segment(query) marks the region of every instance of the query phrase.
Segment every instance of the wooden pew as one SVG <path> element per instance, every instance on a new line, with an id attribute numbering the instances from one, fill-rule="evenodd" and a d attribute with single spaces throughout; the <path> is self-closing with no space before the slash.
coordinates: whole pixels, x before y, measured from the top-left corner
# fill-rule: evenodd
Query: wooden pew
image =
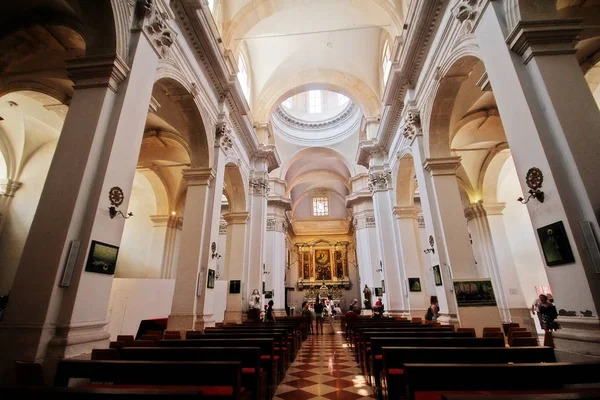
<path id="1" fill-rule="evenodd" d="M 194 389 L 129 389 L 97 388 L 60 387 L 40 386 L 18 386 L 14 387 L 0 387 L 0 397 L 4 400 L 22 399 L 32 396 L 37 400 L 126 400 L 130 399 L 135 400 L 168 400 L 172 399 L 183 400 L 188 400 L 205 399 L 202 394 L 202 390 Z"/>
<path id="2" fill-rule="evenodd" d="M 223 330 L 221 331 L 211 331 L 203 333 L 197 332 L 188 332 L 186 335 L 186 339 L 203 339 L 207 338 L 228 339 L 262 338 L 270 338 L 274 339 L 274 347 L 275 355 L 279 358 L 278 367 L 279 380 L 282 380 L 285 375 L 285 373 L 291 362 L 290 359 L 290 348 L 287 339 L 287 333 L 283 330 L 279 330 L 264 332 L 257 332 L 252 330 L 244 331 L 231 331 Z M 285 343 L 282 347 L 281 343 Z"/>
<path id="3" fill-rule="evenodd" d="M 373 332 L 365 333 L 367 342 L 365 343 L 370 343 L 370 347 L 366 347 L 362 353 L 361 358 L 363 362 L 361 365 L 369 383 L 379 387 L 379 376 L 380 372 L 383 367 L 382 360 L 382 350 L 383 342 L 373 340 L 379 338 L 392 338 L 396 339 L 403 338 L 447 338 L 451 339 L 458 338 L 473 338 L 472 332 L 434 331 L 424 330 L 426 331 L 413 331 L 387 332 Z"/>
<path id="4" fill-rule="evenodd" d="M 407 399 L 416 399 L 441 400 L 443 394 L 452 394 L 452 392 L 493 391 L 557 391 L 571 389 L 575 386 L 581 389 L 586 387 L 597 392 L 600 390 L 600 362 L 585 362 L 577 363 L 557 362 L 552 363 L 494 364 L 436 364 L 408 363 L 404 364 L 404 377 L 407 387 Z"/>
<path id="5" fill-rule="evenodd" d="M 63 359 L 58 362 L 53 386 L 60 387 L 68 387 L 72 378 L 82 378 L 89 379 L 90 383 L 82 386 L 90 388 L 143 389 L 193 389 L 202 390 L 203 398 L 212 399 L 244 399 L 246 395 L 242 396 L 241 373 L 241 362 L 174 361 L 139 361 L 117 360 L 95 360 Z"/>
<path id="6" fill-rule="evenodd" d="M 166 347 L 134 348 L 126 347 L 121 349 L 117 352 L 121 360 L 129 360 L 166 361 L 239 361 L 242 365 L 242 386 L 251 393 L 253 399 L 267 399 L 268 395 L 268 389 L 267 375 L 266 371 L 261 374 L 260 347 Z"/>
<path id="7" fill-rule="evenodd" d="M 268 378 L 269 387 L 272 389 L 276 388 L 279 382 L 279 376 L 278 372 L 279 358 L 274 352 L 274 340 L 271 338 L 251 338 L 229 339 L 221 339 L 212 338 L 208 339 L 162 340 L 158 342 L 158 347 L 244 347 L 259 347 L 261 352 L 261 367 L 267 372 L 269 379 Z"/>
<path id="8" fill-rule="evenodd" d="M 462 364 L 479 363 L 493 364 L 500 363 L 550 363 L 557 362 L 553 348 L 540 346 L 515 348 L 503 347 L 382 347 L 383 365 L 380 374 L 381 390 L 384 399 L 395 399 L 404 395 L 403 375 L 405 363 L 444 363 L 448 364 L 458 362 Z"/>

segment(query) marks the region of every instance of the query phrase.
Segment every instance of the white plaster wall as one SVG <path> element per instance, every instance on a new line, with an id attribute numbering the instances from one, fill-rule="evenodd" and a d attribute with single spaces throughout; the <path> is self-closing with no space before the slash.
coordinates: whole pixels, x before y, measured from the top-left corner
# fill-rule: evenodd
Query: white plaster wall
<path id="1" fill-rule="evenodd" d="M 141 321 L 145 319 L 166 318 L 170 314 L 175 282 L 175 279 L 137 279 L 115 278 L 112 285 L 107 317 L 108 323 L 108 331 L 111 336 L 111 340 L 116 340 L 116 335 L 135 335 Z"/>
<path id="2" fill-rule="evenodd" d="M 0 239 L 0 294 L 8 294 L 12 286 L 23 248 L 34 216 L 36 211 L 49 168 L 56 146 L 56 142 L 52 141 L 43 146 L 34 153 L 23 169 L 18 179 L 24 184 L 18 189 L 5 214 L 3 230 Z"/>
<path id="3" fill-rule="evenodd" d="M 151 253 L 153 224 L 149 216 L 157 214 L 156 198 L 150 182 L 142 174 L 136 173 L 134 180 L 128 211 L 133 212 L 134 216 L 126 220 L 115 272 L 115 278 L 160 278 L 161 259 L 149 257 Z"/>
<path id="4" fill-rule="evenodd" d="M 503 214 L 506 231 L 518 274 L 522 291 L 529 306 L 537 297 L 535 286 L 548 285 L 548 280 L 545 272 L 543 260 L 538 248 L 534 230 L 526 206 L 519 203 L 516 199 L 523 195 L 512 157 L 510 157 L 506 162 L 500 173 L 498 181 L 498 201 L 507 203 Z"/>
<path id="5" fill-rule="evenodd" d="M 215 280 L 215 285 L 214 289 L 206 289 L 208 290 L 212 290 L 213 292 L 211 297 L 214 299 L 213 308 L 213 317 L 216 323 L 224 321 L 224 314 L 226 309 L 227 297 L 228 285 L 228 281 L 224 280 Z"/>

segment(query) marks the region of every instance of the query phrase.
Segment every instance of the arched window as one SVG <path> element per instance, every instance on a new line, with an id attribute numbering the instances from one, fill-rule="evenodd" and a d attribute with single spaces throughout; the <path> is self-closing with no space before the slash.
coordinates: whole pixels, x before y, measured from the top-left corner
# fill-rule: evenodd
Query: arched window
<path id="1" fill-rule="evenodd" d="M 386 41 L 384 45 L 384 46 L 382 54 L 382 65 L 383 79 L 384 85 L 385 85 L 388 79 L 391 68 L 391 52 L 389 44 L 389 41 Z"/>
<path id="2" fill-rule="evenodd" d="M 321 91 L 319 90 L 310 90 L 308 93 L 308 109 L 309 113 L 318 113 L 322 112 L 322 106 Z"/>
<path id="3" fill-rule="evenodd" d="M 313 199 L 313 215 L 316 216 L 327 216 L 329 215 L 328 206 L 329 206 L 327 197 L 316 197 L 314 198 Z"/>
<path id="4" fill-rule="evenodd" d="M 249 101 L 250 91 L 249 83 L 249 79 L 246 62 L 242 54 L 240 53 L 238 64 L 238 79 L 242 88 L 242 89 L 247 101 Z"/>
<path id="5" fill-rule="evenodd" d="M 208 2 L 208 6 L 211 12 L 214 12 L 215 0 L 207 0 Z"/>

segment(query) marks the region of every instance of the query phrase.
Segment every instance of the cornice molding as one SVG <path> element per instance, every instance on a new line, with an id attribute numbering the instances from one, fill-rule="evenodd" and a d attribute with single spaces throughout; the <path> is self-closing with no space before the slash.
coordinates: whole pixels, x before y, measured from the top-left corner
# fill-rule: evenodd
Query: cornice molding
<path id="1" fill-rule="evenodd" d="M 461 157 L 458 156 L 454 157 L 450 157 L 431 159 L 430 157 L 423 162 L 423 166 L 426 171 L 430 172 L 431 176 L 441 176 L 456 175 L 456 171 L 460 165 L 461 161 Z"/>
<path id="2" fill-rule="evenodd" d="M 250 159 L 254 161 L 258 160 L 262 160 L 266 162 L 268 168 L 268 172 L 270 172 L 277 168 L 281 165 L 281 162 L 276 146 L 272 144 L 267 145 L 263 144 L 260 144 L 257 149 L 250 154 Z"/>
<path id="3" fill-rule="evenodd" d="M 420 212 L 420 208 L 413 206 L 408 206 L 404 207 L 394 207 L 393 210 L 393 214 L 399 219 L 412 219 L 417 220 Z"/>
<path id="4" fill-rule="evenodd" d="M 182 174 L 184 179 L 187 183 L 188 186 L 208 186 L 215 177 L 215 172 L 212 168 L 208 167 L 206 168 L 201 168 L 183 169 Z"/>
<path id="5" fill-rule="evenodd" d="M 104 87 L 108 87 L 114 92 L 116 92 L 119 84 L 127 78 L 130 70 L 125 61 L 115 54 L 109 55 L 98 55 L 75 58 L 66 60 L 68 77 L 75 83 L 74 89 Z"/>
<path id="6" fill-rule="evenodd" d="M 582 19 L 563 19 L 559 20 L 529 21 L 520 21 L 506 38 L 506 42 L 512 51 L 522 56 L 523 64 L 528 64 L 531 59 L 536 56 L 543 55 L 573 54 L 576 52 L 575 45 L 577 39 L 582 30 Z"/>
<path id="7" fill-rule="evenodd" d="M 268 201 L 268 205 L 270 205 L 274 207 L 279 207 L 283 209 L 283 211 L 290 211 L 292 208 L 291 203 L 291 199 L 288 197 L 286 197 L 278 195 L 269 195 L 267 201 Z"/>
<path id="8" fill-rule="evenodd" d="M 248 221 L 250 213 L 246 212 L 230 212 L 228 213 L 223 214 L 223 219 L 226 221 L 227 225 L 244 224 Z"/>
<path id="9" fill-rule="evenodd" d="M 298 119 L 287 112 L 283 107 L 279 106 L 275 111 L 275 115 L 285 124 L 294 128 L 299 128 L 305 130 L 320 130 L 331 129 L 341 124 L 347 120 L 358 111 L 358 107 L 353 102 L 349 102 L 349 104 L 339 113 L 331 118 L 319 121 L 310 121 Z"/>
<path id="10" fill-rule="evenodd" d="M 358 192 L 355 192 L 347 196 L 346 197 L 346 207 L 349 208 L 362 204 L 365 202 L 371 201 L 372 203 L 372 196 L 370 191 L 366 190 L 362 190 Z"/>

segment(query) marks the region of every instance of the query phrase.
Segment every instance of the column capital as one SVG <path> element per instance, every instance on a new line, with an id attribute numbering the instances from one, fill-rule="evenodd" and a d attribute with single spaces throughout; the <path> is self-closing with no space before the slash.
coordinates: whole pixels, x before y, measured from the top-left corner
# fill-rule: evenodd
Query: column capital
<path id="1" fill-rule="evenodd" d="M 484 205 L 480 202 L 476 202 L 478 203 L 471 204 L 464 209 L 464 214 L 467 221 L 478 218 L 486 217 L 487 215 L 486 211 L 483 206 Z"/>
<path id="2" fill-rule="evenodd" d="M 169 214 L 167 215 L 151 215 L 150 218 L 153 223 L 153 227 L 168 227 L 175 228 L 180 227 L 182 222 L 182 218 L 176 215 Z"/>
<path id="3" fill-rule="evenodd" d="M 372 169 L 369 172 L 369 180 L 368 187 L 371 193 L 390 190 L 391 188 L 391 175 L 390 171 L 384 168 Z"/>
<path id="4" fill-rule="evenodd" d="M 497 202 L 499 203 L 483 203 L 483 206 L 488 216 L 493 215 L 503 215 L 503 212 L 506 207 L 506 203 L 502 202 Z"/>
<path id="5" fill-rule="evenodd" d="M 261 195 L 267 197 L 270 190 L 270 186 L 267 174 L 262 175 L 259 174 L 252 176 L 249 182 L 250 195 Z"/>
<path id="6" fill-rule="evenodd" d="M 424 169 L 430 172 L 431 176 L 455 175 L 457 170 L 460 165 L 461 161 L 461 157 L 457 156 L 452 157 L 448 157 L 432 159 L 433 158 L 427 158 L 423 163 Z"/>
<path id="7" fill-rule="evenodd" d="M 208 186 L 215 176 L 215 171 L 209 167 L 204 168 L 194 168 L 186 169 L 182 171 L 183 177 L 186 181 L 189 186 Z"/>
<path id="8" fill-rule="evenodd" d="M 399 219 L 412 219 L 417 220 L 420 210 L 418 207 L 412 206 L 408 206 L 404 207 L 394 207 L 393 210 L 393 214 Z"/>
<path id="9" fill-rule="evenodd" d="M 130 70 L 126 63 L 116 54 L 110 55 L 98 55 L 75 58 L 66 60 L 67 66 L 67 76 L 75 82 L 74 89 L 86 88 L 107 87 L 116 92 L 119 84 L 127 78 Z"/>
<path id="10" fill-rule="evenodd" d="M 22 182 L 17 181 L 9 179 L 2 179 L 4 180 L 0 180 L 0 195 L 6 197 L 14 197 L 16 191 L 22 186 Z"/>
<path id="11" fill-rule="evenodd" d="M 231 212 L 223 214 L 223 218 L 224 218 L 228 225 L 241 224 L 245 224 L 249 218 L 249 213 L 247 212 Z"/>
<path id="12" fill-rule="evenodd" d="M 533 57 L 540 55 L 574 54 L 576 51 L 575 46 L 576 40 L 582 29 L 582 19 L 560 19 L 558 20 L 524 21 L 519 22 L 508 36 L 505 41 L 514 52 L 522 56 L 524 64 L 528 64 Z"/>

